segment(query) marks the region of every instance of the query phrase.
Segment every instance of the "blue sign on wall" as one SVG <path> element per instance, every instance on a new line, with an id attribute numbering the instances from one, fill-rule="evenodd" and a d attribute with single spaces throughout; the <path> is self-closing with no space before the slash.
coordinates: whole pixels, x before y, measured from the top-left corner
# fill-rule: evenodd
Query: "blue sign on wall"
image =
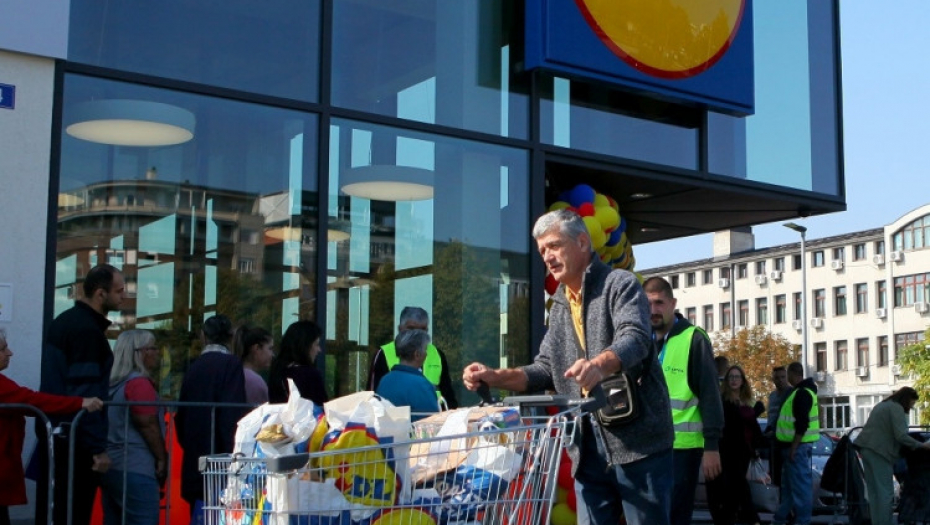
<path id="1" fill-rule="evenodd" d="M 0 108 L 5 109 L 14 109 L 15 105 L 15 86 L 11 85 L 4 84 L 0 84 Z"/>
<path id="2" fill-rule="evenodd" d="M 696 104 L 735 115 L 748 115 L 754 111 L 752 0 L 703 0 L 699 2 L 622 0 L 526 0 L 526 64 L 528 69 L 539 68 L 568 76 L 600 80 L 687 104 Z"/>

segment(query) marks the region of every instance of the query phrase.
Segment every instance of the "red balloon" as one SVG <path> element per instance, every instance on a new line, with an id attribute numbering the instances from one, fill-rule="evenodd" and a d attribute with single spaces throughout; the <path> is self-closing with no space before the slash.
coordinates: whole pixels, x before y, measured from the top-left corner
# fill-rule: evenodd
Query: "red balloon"
<path id="1" fill-rule="evenodd" d="M 560 464 L 557 481 L 559 487 L 560 487 L 574 491 L 574 480 L 571 473 L 572 466 L 571 461 L 564 457 Z"/>
<path id="2" fill-rule="evenodd" d="M 554 295 L 558 287 L 558 282 L 551 273 L 546 275 L 545 282 L 545 288 L 546 292 L 550 295 Z"/>
<path id="3" fill-rule="evenodd" d="M 588 202 L 581 204 L 578 208 L 578 214 L 583 217 L 590 216 L 594 216 L 595 212 L 595 208 L 593 204 Z"/>

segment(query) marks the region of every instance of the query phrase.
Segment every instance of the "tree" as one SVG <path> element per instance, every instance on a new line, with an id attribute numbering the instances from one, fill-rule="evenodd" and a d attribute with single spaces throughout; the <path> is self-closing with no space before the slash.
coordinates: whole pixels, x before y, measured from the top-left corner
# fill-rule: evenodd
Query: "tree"
<path id="1" fill-rule="evenodd" d="M 741 329 L 731 339 L 729 331 L 718 331 L 714 337 L 715 354 L 726 356 L 731 365 L 738 365 L 742 367 L 757 399 L 765 399 L 774 388 L 771 378 L 771 370 L 776 366 L 784 366 L 799 359 L 800 350 L 781 335 L 768 332 L 764 326 L 758 325 L 753 327 Z"/>
<path id="2" fill-rule="evenodd" d="M 930 327 L 924 332 L 924 340 L 899 350 L 897 357 L 897 363 L 901 365 L 903 374 L 914 378 L 913 388 L 917 391 L 923 401 L 917 403 L 923 403 L 930 398 Z M 919 411 L 920 425 L 930 425 L 930 410 L 923 406 Z"/>

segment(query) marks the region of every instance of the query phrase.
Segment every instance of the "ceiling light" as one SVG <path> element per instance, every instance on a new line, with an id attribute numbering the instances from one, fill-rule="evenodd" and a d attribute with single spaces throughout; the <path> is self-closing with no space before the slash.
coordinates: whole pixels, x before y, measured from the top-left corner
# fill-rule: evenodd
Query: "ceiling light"
<path id="1" fill-rule="evenodd" d="M 283 226 L 268 229 L 265 232 L 266 237 L 278 241 L 285 241 L 298 242 L 302 241 L 303 232 L 301 228 L 289 226 Z M 350 239 L 349 233 L 343 230 L 334 228 L 327 229 L 327 242 L 340 242 Z"/>
<path id="2" fill-rule="evenodd" d="M 369 165 L 352 168 L 344 171 L 341 180 L 343 192 L 351 196 L 382 201 L 408 201 L 427 200 L 433 198 L 433 171 L 426 169 L 406 166 L 384 165 Z"/>
<path id="3" fill-rule="evenodd" d="M 77 104 L 67 112 L 70 123 L 65 130 L 67 134 L 80 139 L 103 144 L 123 146 L 164 146 L 180 144 L 192 140 L 195 124 L 195 117 L 189 110 L 163 103 L 142 100 L 113 99 L 109 100 L 96 100 Z"/>
<path id="4" fill-rule="evenodd" d="M 639 200 L 649 198 L 653 196 L 652 194 L 643 192 L 638 192 L 630 195 L 630 198 L 633 199 Z"/>

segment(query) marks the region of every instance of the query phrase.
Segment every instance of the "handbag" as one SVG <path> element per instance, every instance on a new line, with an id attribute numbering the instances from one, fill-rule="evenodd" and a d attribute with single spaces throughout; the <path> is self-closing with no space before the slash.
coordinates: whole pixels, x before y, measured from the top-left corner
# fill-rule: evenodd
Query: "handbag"
<path id="1" fill-rule="evenodd" d="M 624 372 L 618 372 L 601 381 L 599 385 L 606 399 L 606 404 L 594 412 L 595 418 L 602 427 L 611 428 L 625 425 L 638 417 L 640 402 L 637 382 L 633 380 Z"/>

